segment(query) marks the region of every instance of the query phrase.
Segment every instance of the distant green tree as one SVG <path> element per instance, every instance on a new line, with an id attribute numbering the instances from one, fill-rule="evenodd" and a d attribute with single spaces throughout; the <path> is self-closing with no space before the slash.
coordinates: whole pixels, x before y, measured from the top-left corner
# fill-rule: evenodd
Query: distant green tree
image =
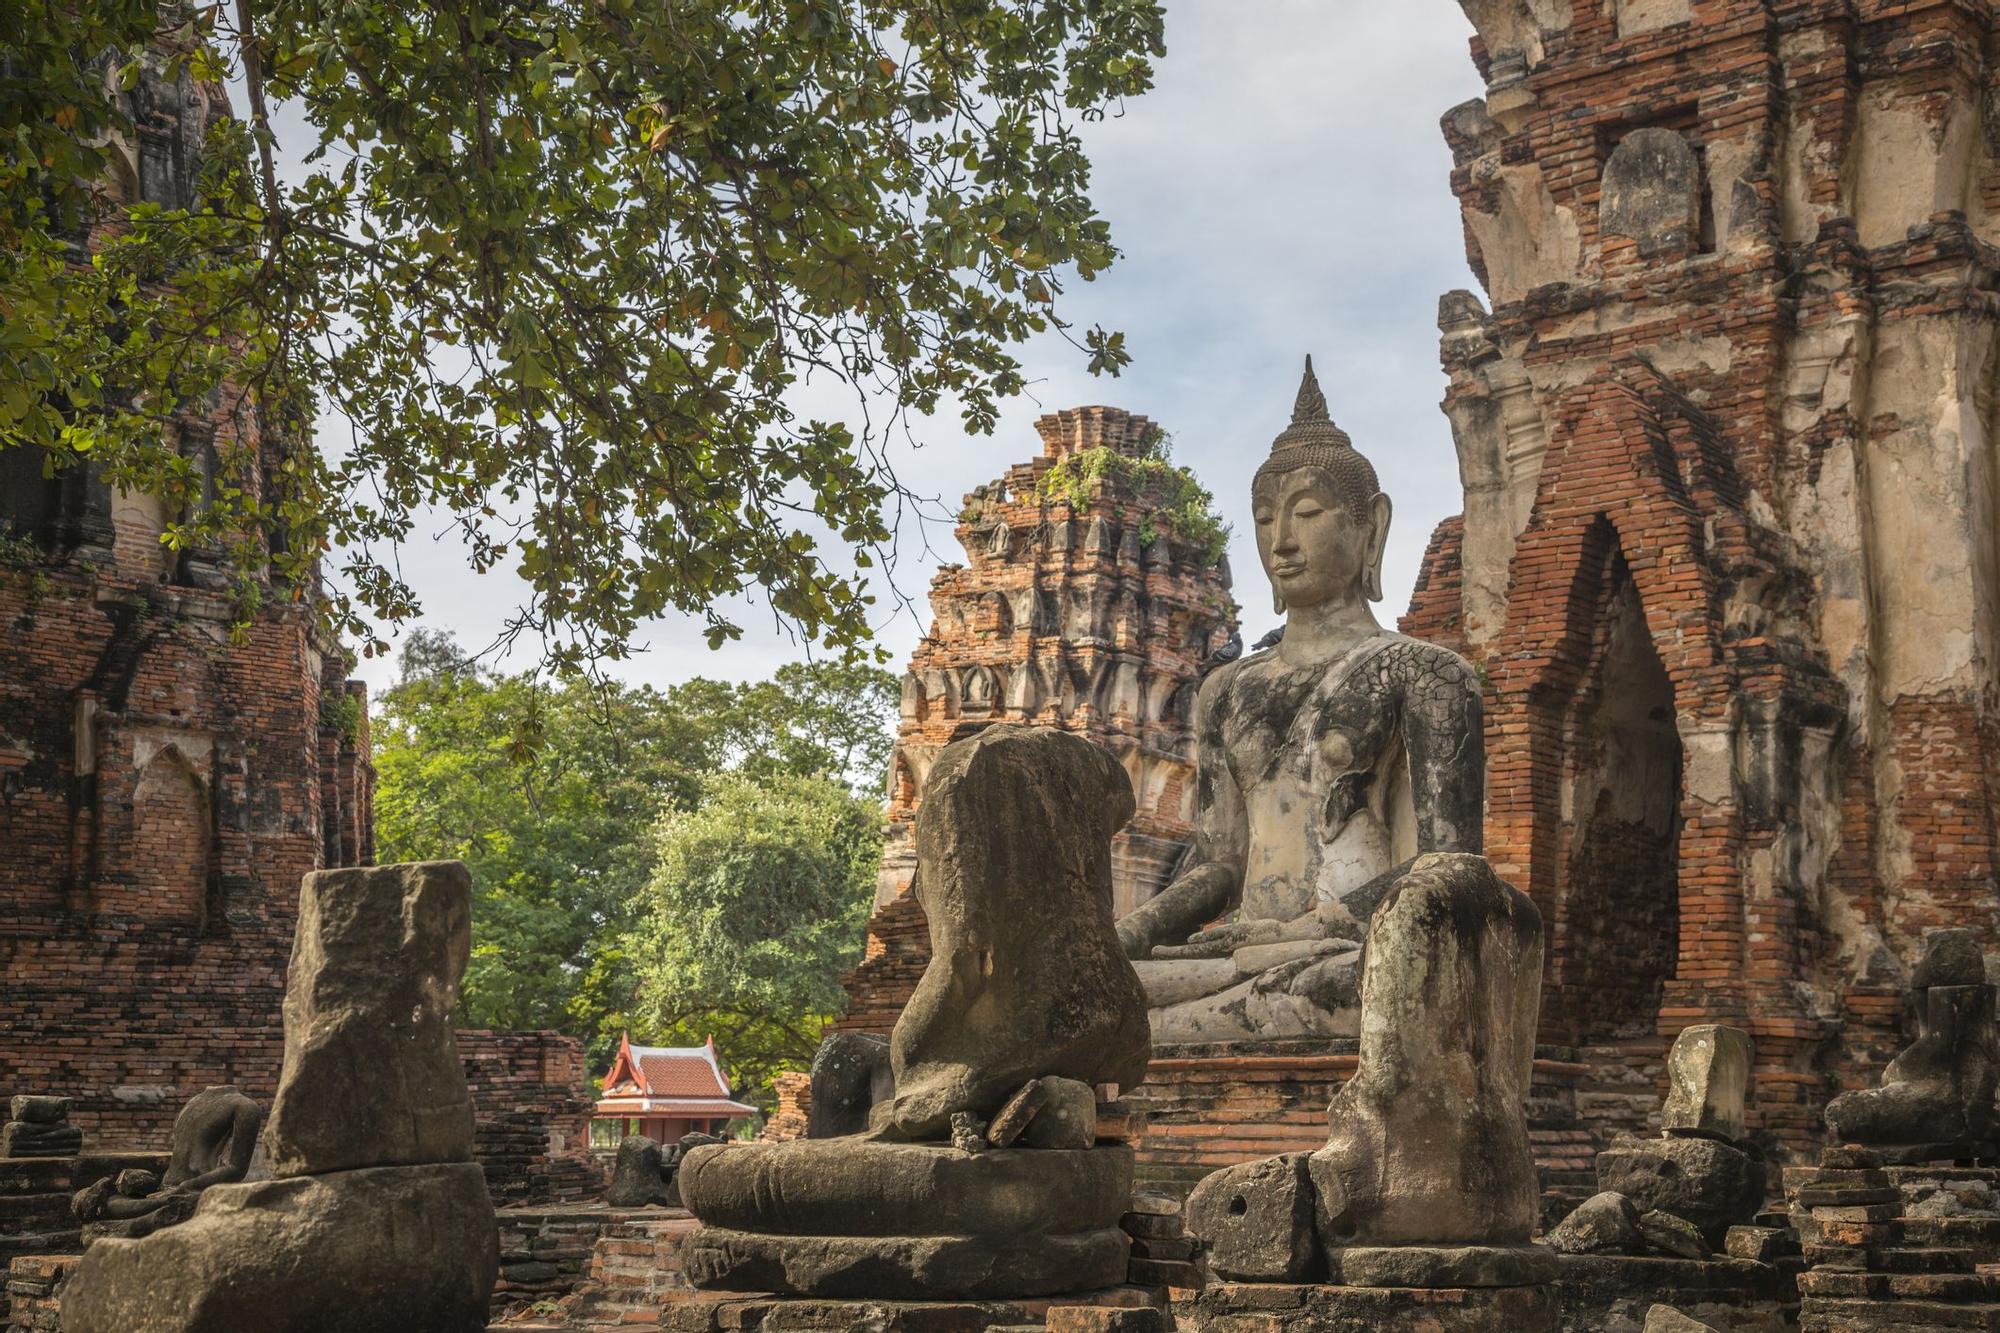
<path id="1" fill-rule="evenodd" d="M 753 774 L 791 774 L 839 778 L 858 793 L 873 794 L 882 788 L 892 743 L 899 688 L 894 675 L 863 664 L 816 662 L 786 664 L 770 680 L 738 688 L 735 701 L 732 743 L 743 771 Z"/>
<path id="2" fill-rule="evenodd" d="M 695 1045 L 713 1034 L 736 1074 L 740 1093 L 768 1106 L 770 1076 L 809 1063 L 826 1023 L 840 1011 L 839 975 L 859 961 L 883 837 L 882 808 L 823 778 L 735 773 L 716 776 L 698 809 L 667 813 L 656 830 L 656 866 L 645 891 L 643 910 L 625 948 L 638 976 L 635 1018 L 656 1040 Z"/>
<path id="3" fill-rule="evenodd" d="M 464 1026 L 559 1028 L 598 1037 L 596 1009 L 617 1003 L 586 983 L 603 984 L 602 950 L 618 935 L 651 868 L 644 833 L 664 807 L 692 805 L 702 790 L 702 775 L 718 760 L 721 746 L 684 720 L 656 690 L 578 685 L 548 688 L 531 677 L 491 675 L 472 668 L 445 639 L 418 634 L 404 651 L 404 678 L 384 696 L 374 729 L 378 855 L 384 860 L 455 858 L 465 861 L 475 877 L 474 948 L 458 1007 Z"/>
<path id="4" fill-rule="evenodd" d="M 399 681 L 380 698 L 374 729 L 378 853 L 383 860 L 457 858 L 466 862 L 475 879 L 474 946 L 458 1009 L 464 1026 L 559 1029 L 586 1038 L 601 1065 L 622 1028 L 658 1036 L 632 1013 L 635 987 L 648 962 L 633 940 L 657 859 L 655 827 L 665 813 L 694 811 L 738 774 L 782 791 L 794 780 L 874 792 L 886 763 L 895 693 L 894 679 L 878 669 L 819 663 L 782 666 L 775 680 L 744 685 L 696 678 L 665 690 L 495 673 L 481 668 L 447 636 L 419 629 L 405 640 Z"/>

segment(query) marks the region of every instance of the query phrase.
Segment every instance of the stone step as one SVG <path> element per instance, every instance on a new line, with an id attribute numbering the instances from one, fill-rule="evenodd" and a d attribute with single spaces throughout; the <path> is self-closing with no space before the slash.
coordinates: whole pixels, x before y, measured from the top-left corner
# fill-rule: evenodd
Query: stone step
<path id="1" fill-rule="evenodd" d="M 1809 1267 L 1901 1273 L 1972 1273 L 1976 1266 L 1976 1259 L 1971 1250 L 1948 1247 L 1849 1247 L 1807 1243 L 1803 1248 Z"/>
<path id="2" fill-rule="evenodd" d="M 0 1261 L 10 1260 L 19 1256 L 56 1255 L 81 1252 L 83 1247 L 81 1228 L 9 1235 L 0 1235 Z"/>
<path id="3" fill-rule="evenodd" d="M 11 1233 L 29 1229 L 25 1223 L 46 1219 L 61 1224 L 69 1219 L 71 1195 L 66 1192 L 0 1195 L 0 1233 Z"/>
<path id="4" fill-rule="evenodd" d="M 1801 1293 L 1811 1296 L 1838 1299 L 1896 1299 L 1956 1302 L 1984 1302 L 1995 1297 L 1994 1283 L 1983 1275 L 1955 1273 L 1919 1273 L 1909 1274 L 1875 1273 L 1847 1270 L 1819 1269 L 1800 1275 L 1798 1285 Z"/>
<path id="5" fill-rule="evenodd" d="M 1880 1333 L 1884 1330 L 1922 1329 L 1943 1330 L 1980 1330 L 1986 1333 L 2000 1333 L 2000 1303 L 1954 1303 L 1900 1300 L 1833 1300 L 1815 1297 L 1804 1300 L 1801 1310 L 1801 1333 Z"/>

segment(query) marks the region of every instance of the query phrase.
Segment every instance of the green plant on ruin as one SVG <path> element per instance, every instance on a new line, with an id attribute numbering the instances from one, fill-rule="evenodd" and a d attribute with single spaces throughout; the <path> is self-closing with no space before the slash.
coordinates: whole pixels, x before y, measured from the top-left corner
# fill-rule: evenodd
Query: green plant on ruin
<path id="1" fill-rule="evenodd" d="M 9 76 L 0 80 L 0 448 L 34 447 L 168 504 L 172 545 L 219 550 L 285 532 L 267 567 L 286 595 L 310 589 L 322 562 L 336 579 L 328 613 L 371 654 L 387 650 L 373 624 L 409 623 L 422 610 L 395 557 L 427 514 L 443 514 L 473 568 L 514 567 L 525 582 L 512 629 L 541 637 L 559 668 L 625 657 L 642 623 L 673 610 L 705 617 L 712 644 L 738 636 L 724 605 L 752 593 L 808 640 L 847 650 L 872 640 L 870 574 L 890 539 L 883 502 L 905 492 L 885 458 L 883 422 L 958 403 L 967 429 L 986 434 L 1025 381 L 1015 347 L 1042 331 L 1062 332 L 1100 373 L 1129 361 L 1120 333 L 1068 326 L 1058 311 L 1066 282 L 1094 278 L 1118 253 L 1094 201 L 1079 127 L 1149 89 L 1165 23 L 1158 0 L 998 0 L 942 5 L 891 0 L 534 0 L 404 4 L 307 0 L 78 0 L 58 4 L 0 0 Z M 115 212 L 105 194 L 119 142 L 136 142 L 126 92 L 179 77 L 240 87 L 242 119 L 211 124 L 191 205 L 137 204 L 85 260 L 73 242 Z M 247 447 L 201 476 L 176 448 L 176 407 L 220 398 L 223 413 L 246 408 L 290 447 L 263 488 Z M 793 389 L 809 375 L 853 389 L 852 412 L 801 418 Z M 238 579 L 264 576 L 251 550 L 228 562 Z M 294 154 L 279 155 L 277 125 L 303 127 Z M 186 503 L 213 480 L 213 503 Z"/>
<path id="2" fill-rule="evenodd" d="M 343 693 L 322 693 L 319 704 L 319 724 L 322 729 L 334 732 L 348 745 L 353 745 L 359 740 L 363 715 L 363 706 L 359 698 Z"/>
<path id="3" fill-rule="evenodd" d="M 21 588 L 26 595 L 30 608 L 48 596 L 52 587 L 46 571 L 47 555 L 35 542 L 8 529 L 0 529 L 0 569 L 7 581 Z"/>
<path id="4" fill-rule="evenodd" d="M 1149 546 L 1161 536 L 1161 524 L 1178 539 L 1197 548 L 1203 564 L 1211 567 L 1222 559 L 1231 531 L 1216 511 L 1213 496 L 1186 467 L 1172 463 L 1170 434 L 1154 426 L 1139 457 L 1127 457 L 1108 445 L 1066 454 L 1038 481 L 1038 495 L 1044 503 L 1065 505 L 1074 512 L 1089 508 L 1097 483 L 1113 479 L 1152 502 L 1139 522 L 1140 543 Z"/>

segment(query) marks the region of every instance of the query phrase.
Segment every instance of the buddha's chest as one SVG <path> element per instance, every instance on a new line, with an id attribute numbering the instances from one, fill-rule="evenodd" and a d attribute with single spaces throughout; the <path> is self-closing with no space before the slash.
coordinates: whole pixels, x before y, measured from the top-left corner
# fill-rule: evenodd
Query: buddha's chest
<path id="1" fill-rule="evenodd" d="M 1365 781 L 1389 754 L 1399 732 L 1400 702 L 1366 663 L 1292 667 L 1273 659 L 1249 663 L 1238 676 L 1231 707 L 1222 721 L 1221 740 L 1239 788 L 1245 791 L 1276 781 L 1322 792 L 1341 782 Z"/>

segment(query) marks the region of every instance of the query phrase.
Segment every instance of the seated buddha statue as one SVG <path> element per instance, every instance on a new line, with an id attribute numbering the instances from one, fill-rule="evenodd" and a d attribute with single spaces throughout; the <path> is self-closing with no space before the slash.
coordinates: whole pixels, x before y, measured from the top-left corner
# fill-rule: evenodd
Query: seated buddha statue
<path id="1" fill-rule="evenodd" d="M 1291 425 L 1278 437 L 1251 485 L 1256 542 L 1284 627 L 1275 645 L 1215 669 L 1201 685 L 1195 711 L 1196 829 L 1188 866 L 1164 891 L 1119 922 L 1119 936 L 1147 991 L 1153 1041 L 1180 1043 L 1356 1035 L 1359 1021 L 1360 944 L 1375 908 L 1420 855 L 1481 852 L 1484 772 L 1481 698 L 1474 672 L 1456 653 L 1382 628 L 1369 605 L 1382 597 L 1380 570 L 1392 512 L 1372 467 L 1332 419 L 1308 358 Z"/>

